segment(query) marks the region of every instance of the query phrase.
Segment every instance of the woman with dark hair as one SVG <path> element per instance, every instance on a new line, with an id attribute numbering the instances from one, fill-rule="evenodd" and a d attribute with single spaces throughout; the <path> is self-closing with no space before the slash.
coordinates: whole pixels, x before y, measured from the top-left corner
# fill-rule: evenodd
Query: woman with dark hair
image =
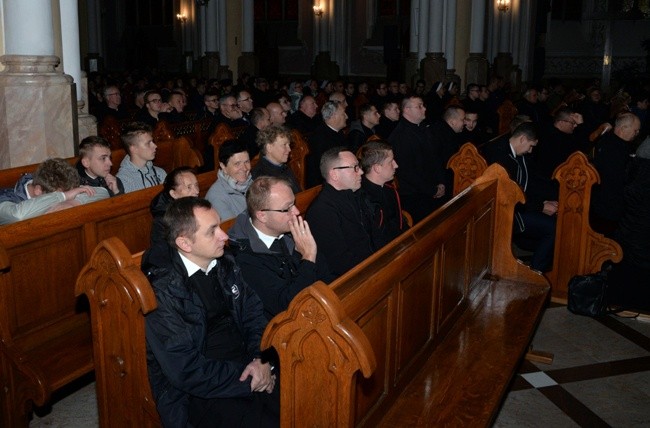
<path id="1" fill-rule="evenodd" d="M 206 195 L 206 199 L 210 201 L 219 214 L 222 221 L 235 217 L 242 212 L 246 210 L 246 200 L 245 195 L 252 182 L 251 171 L 251 165 L 246 143 L 240 140 L 227 140 L 219 149 L 219 168 L 217 181 L 211 186 Z"/>
<path id="2" fill-rule="evenodd" d="M 184 166 L 175 169 L 168 174 L 165 179 L 163 185 L 163 190 L 157 195 L 153 199 L 150 205 L 150 210 L 153 217 L 153 222 L 150 238 L 152 246 L 158 242 L 166 240 L 166 231 L 162 219 L 167 207 L 172 200 L 190 196 L 199 196 L 199 186 L 197 178 L 193 172 L 192 168 Z"/>

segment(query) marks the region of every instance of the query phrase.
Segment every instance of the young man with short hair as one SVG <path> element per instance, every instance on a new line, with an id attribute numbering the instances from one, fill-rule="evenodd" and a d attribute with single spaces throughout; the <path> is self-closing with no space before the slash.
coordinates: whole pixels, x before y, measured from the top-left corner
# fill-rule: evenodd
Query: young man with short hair
<path id="1" fill-rule="evenodd" d="M 124 193 L 124 187 L 120 179 L 110 173 L 112 165 L 110 144 L 104 138 L 97 136 L 88 136 L 82 140 L 79 146 L 79 160 L 76 165 L 77 171 L 79 175 L 81 184 L 96 187 L 102 187 L 108 190 L 110 196 Z"/>
<path id="2" fill-rule="evenodd" d="M 126 193 L 154 186 L 162 183 L 166 176 L 166 172 L 161 168 L 153 165 L 157 147 L 152 138 L 152 130 L 150 126 L 146 124 L 138 122 L 132 122 L 125 126 L 122 133 L 122 140 L 127 153 L 120 166 L 117 176 L 122 182 Z"/>

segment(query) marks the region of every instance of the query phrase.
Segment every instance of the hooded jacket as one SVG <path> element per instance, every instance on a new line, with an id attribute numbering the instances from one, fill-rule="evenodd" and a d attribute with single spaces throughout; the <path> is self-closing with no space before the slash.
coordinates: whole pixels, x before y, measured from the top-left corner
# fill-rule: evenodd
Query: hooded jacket
<path id="1" fill-rule="evenodd" d="M 144 167 L 139 168 L 134 164 L 131 161 L 130 155 L 127 154 L 121 163 L 117 176 L 122 182 L 126 193 L 146 188 L 155 186 L 162 183 L 167 175 L 165 171 L 161 168 L 153 165 L 152 161 L 147 161 Z"/>
<path id="2" fill-rule="evenodd" d="M 161 420 L 165 427 L 188 427 L 188 408 L 191 396 L 206 399 L 244 397 L 251 396 L 250 379 L 243 382 L 238 380 L 249 361 L 260 356 L 260 342 L 266 323 L 261 302 L 255 293 L 246 285 L 232 256 L 227 254 L 218 259 L 218 264 L 213 268 L 216 279 L 215 287 L 219 287 L 235 324 L 245 339 L 246 354 L 238 361 L 213 360 L 205 357 L 207 324 L 206 310 L 200 297 L 189 284 L 188 274 L 177 250 L 164 243 L 147 250 L 143 257 L 142 270 L 148 278 L 156 296 L 158 308 L 145 317 L 145 329 L 149 380 Z"/>

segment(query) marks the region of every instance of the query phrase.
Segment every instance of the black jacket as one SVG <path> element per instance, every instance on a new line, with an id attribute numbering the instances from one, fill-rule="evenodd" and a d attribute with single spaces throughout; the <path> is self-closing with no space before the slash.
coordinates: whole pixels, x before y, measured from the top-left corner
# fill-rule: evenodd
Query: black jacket
<path id="1" fill-rule="evenodd" d="M 372 214 L 373 226 L 373 241 L 379 249 L 383 247 L 409 228 L 409 227 L 402 213 L 402 209 L 397 189 L 391 184 L 385 184 L 380 186 L 368 180 L 364 175 L 362 178 L 362 188 L 358 191 L 363 192 L 364 199 Z"/>
<path id="2" fill-rule="evenodd" d="M 155 246 L 156 244 L 166 242 L 166 228 L 163 222 L 163 217 L 168 206 L 172 200 L 172 197 L 164 191 L 162 191 L 153 198 L 150 204 L 150 211 L 153 218 L 150 240 L 152 246 Z"/>
<path id="3" fill-rule="evenodd" d="M 616 240 L 621 244 L 625 261 L 637 267 L 650 270 L 650 159 L 636 157 L 632 163 L 630 183 L 624 189 L 624 211 L 615 236 Z"/>
<path id="4" fill-rule="evenodd" d="M 298 110 L 292 114 L 287 117 L 286 121 L 286 125 L 292 129 L 296 129 L 301 132 L 301 134 L 307 137 L 314 132 L 317 127 L 322 123 L 322 117 L 318 114 L 311 118 L 304 114 L 302 111 Z"/>
<path id="5" fill-rule="evenodd" d="M 258 236 L 249 219 L 248 212 L 239 215 L 228 233 L 231 239 L 230 247 L 235 255 L 236 261 L 241 268 L 245 281 L 258 295 L 263 302 L 265 315 L 269 320 L 282 311 L 286 310 L 291 300 L 302 290 L 320 279 L 327 283 L 334 279 L 330 273 L 322 256 L 317 256 L 316 263 L 302 259 L 302 255 L 295 250 L 293 240 L 290 235 L 285 235 L 283 239 L 289 250 L 289 255 L 270 250 Z"/>
<path id="6" fill-rule="evenodd" d="M 440 147 L 434 145 L 430 131 L 425 125 L 416 125 L 402 118 L 390 137 L 389 142 L 393 148 L 395 159 L 398 165 L 397 175 L 400 195 L 420 195 L 427 198 L 431 198 L 437 193 L 437 185 L 446 183 L 442 161 Z"/>
<path id="7" fill-rule="evenodd" d="M 321 191 L 312 203 L 306 213 L 306 218 L 318 246 L 318 252 L 324 255 L 331 272 L 338 277 L 365 259 L 378 249 L 372 239 L 372 216 L 360 193 L 349 190 L 338 191 L 328 184 L 324 183 Z"/>
<path id="8" fill-rule="evenodd" d="M 251 172 L 253 179 L 255 179 L 261 176 L 269 176 L 281 178 L 287 181 L 290 185 L 294 194 L 298 193 L 302 190 L 294 173 L 288 166 L 288 164 L 276 165 L 269 161 L 266 157 L 262 156 Z"/>
<path id="9" fill-rule="evenodd" d="M 308 138 L 309 153 L 306 160 L 306 188 L 310 188 L 321 184 L 323 180 L 320 170 L 320 160 L 324 152 L 333 147 L 340 146 L 346 146 L 345 138 L 342 131 L 337 132 L 324 123 L 321 123 L 312 134 Z"/>
<path id="10" fill-rule="evenodd" d="M 188 423 L 188 406 L 191 396 L 202 398 L 246 397 L 251 395 L 250 380 L 240 382 L 239 378 L 247 363 L 260 355 L 260 343 L 267 321 L 263 314 L 262 304 L 257 295 L 246 285 L 232 256 L 227 254 L 218 259 L 215 287 L 219 287 L 229 308 L 233 320 L 245 339 L 246 354 L 238 361 L 211 360 L 205 357 L 206 335 L 207 328 L 206 311 L 200 297 L 188 284 L 188 274 L 177 251 L 164 243 L 148 250 L 143 257 L 142 270 L 148 278 L 155 293 L 158 307 L 145 318 L 148 370 L 149 380 L 162 422 L 165 427 L 185 427 Z"/>
<path id="11" fill-rule="evenodd" d="M 612 132 L 608 132 L 598 143 L 594 160 L 594 164 L 600 176 L 600 184 L 594 186 L 593 192 L 592 207 L 594 214 L 601 218 L 616 222 L 618 221 L 623 213 L 623 195 L 624 187 L 627 181 L 627 170 L 630 159 L 630 154 L 629 143 L 620 138 Z"/>
<path id="12" fill-rule="evenodd" d="M 106 189 L 111 197 L 115 195 L 111 189 L 108 186 L 104 178 L 102 177 L 91 178 L 85 171 L 85 169 L 79 160 L 76 165 L 77 171 L 79 175 L 80 179 L 80 185 L 87 185 L 93 187 L 102 187 Z M 119 190 L 119 194 L 124 194 L 124 187 L 122 182 L 120 178 L 116 177 L 117 185 Z"/>

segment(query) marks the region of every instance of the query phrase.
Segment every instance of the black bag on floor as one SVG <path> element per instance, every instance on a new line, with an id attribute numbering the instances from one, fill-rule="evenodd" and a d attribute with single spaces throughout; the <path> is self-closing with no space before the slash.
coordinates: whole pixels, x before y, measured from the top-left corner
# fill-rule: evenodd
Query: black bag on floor
<path id="1" fill-rule="evenodd" d="M 609 313 L 607 301 L 607 276 L 606 272 L 600 272 L 594 274 L 574 276 L 569 282 L 568 287 L 568 310 L 575 314 L 594 317 Z"/>

